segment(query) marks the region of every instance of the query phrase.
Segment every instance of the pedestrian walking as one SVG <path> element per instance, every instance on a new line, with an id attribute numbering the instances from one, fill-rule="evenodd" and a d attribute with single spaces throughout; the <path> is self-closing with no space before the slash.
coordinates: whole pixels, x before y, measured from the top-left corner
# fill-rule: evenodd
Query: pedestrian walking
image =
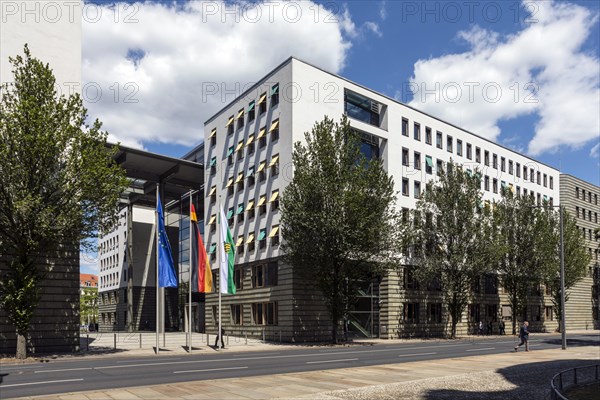
<path id="1" fill-rule="evenodd" d="M 219 339 L 220 336 L 221 342 L 221 348 L 225 348 L 223 337 L 225 333 L 225 332 L 224 328 L 221 328 L 221 333 L 220 335 L 216 335 L 215 342 L 215 343 L 214 347 L 217 348 Z"/>
<path id="2" fill-rule="evenodd" d="M 515 351 L 516 352 L 517 352 L 519 347 L 525 343 L 525 347 L 526 351 L 529 351 L 528 344 L 529 336 L 528 325 L 528 321 L 524 321 L 524 322 L 520 329 L 519 336 L 521 340 L 519 344 L 514 347 Z"/>
<path id="3" fill-rule="evenodd" d="M 483 335 L 484 331 L 483 333 L 483 322 L 481 321 L 479 321 L 478 329 L 478 333 L 479 335 Z"/>
<path id="4" fill-rule="evenodd" d="M 505 335 L 505 324 L 503 320 L 502 319 L 499 323 L 499 335 Z"/>
<path id="5" fill-rule="evenodd" d="M 491 320 L 488 323 L 488 335 L 492 335 L 493 333 L 493 324 Z"/>

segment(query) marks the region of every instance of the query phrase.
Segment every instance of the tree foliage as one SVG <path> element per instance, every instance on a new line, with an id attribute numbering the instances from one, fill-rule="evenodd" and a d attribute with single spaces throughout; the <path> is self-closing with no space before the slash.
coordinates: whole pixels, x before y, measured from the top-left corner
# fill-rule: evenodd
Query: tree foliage
<path id="1" fill-rule="evenodd" d="M 480 175 L 467 172 L 451 161 L 447 165 L 447 169 L 439 172 L 439 179 L 428 183 L 425 191 L 417 203 L 412 217 L 412 227 L 406 227 L 406 236 L 414 249 L 407 262 L 414 265 L 414 273 L 419 281 L 428 282 L 439 278 L 451 321 L 451 338 L 456 337 L 456 327 L 471 297 L 472 288 L 482 275 L 491 271 L 498 257 L 497 236 L 492 225 L 490 207 L 483 206 L 480 188 Z"/>
<path id="2" fill-rule="evenodd" d="M 98 287 L 84 287 L 80 296 L 80 320 L 82 324 L 92 323 L 95 322 L 98 315 Z"/>
<path id="3" fill-rule="evenodd" d="M 345 116 L 338 124 L 326 117 L 323 121 L 316 123 L 311 132 L 305 134 L 305 144 L 295 143 L 293 154 L 294 176 L 282 195 L 281 221 L 283 238 L 282 249 L 287 260 L 296 272 L 317 286 L 322 294 L 330 314 L 332 326 L 332 341 L 337 343 L 338 323 L 346 314 L 361 281 L 370 279 L 388 265 L 393 258 L 396 240 L 396 229 L 394 208 L 395 198 L 393 180 L 387 173 L 380 159 L 367 159 L 360 151 L 360 138 L 358 133 L 351 128 Z"/>
<path id="4" fill-rule="evenodd" d="M 497 266 L 497 271 L 502 286 L 506 292 L 513 316 L 512 323 L 512 332 L 516 333 L 516 317 L 527 307 L 529 294 L 544 280 L 547 266 L 554 260 L 556 252 L 553 246 L 556 240 L 553 222 L 553 210 L 549 207 L 537 207 L 530 196 L 516 196 L 511 190 L 503 189 L 502 200 L 494 205 L 494 219 L 501 236 L 501 257 Z"/>
<path id="5" fill-rule="evenodd" d="M 108 230 L 116 220 L 118 199 L 127 182 L 123 170 L 111 159 L 117 149 L 106 147 L 107 133 L 101 131 L 101 123 L 97 120 L 90 126 L 86 125 L 87 112 L 79 95 L 59 96 L 55 88 L 56 82 L 50 67 L 32 56 L 26 45 L 24 55 L 9 59 L 13 67 L 14 85 L 3 85 L 0 107 L 0 218 L 0 253 L 8 269 L 0 281 L 0 302 L 18 334 L 17 357 L 25 357 L 25 340 L 31 319 L 40 298 L 40 283 L 49 271 L 46 256 L 82 244 L 90 249 L 93 245 L 83 240 L 95 236 L 99 230 Z"/>

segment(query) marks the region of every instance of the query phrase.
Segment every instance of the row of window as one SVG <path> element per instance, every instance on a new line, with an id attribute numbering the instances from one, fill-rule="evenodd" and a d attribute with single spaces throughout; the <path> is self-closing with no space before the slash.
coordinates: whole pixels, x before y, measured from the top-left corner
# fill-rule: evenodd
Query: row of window
<path id="1" fill-rule="evenodd" d="M 585 227 L 581 227 L 581 228 L 583 236 L 584 239 L 588 239 L 590 241 L 594 241 L 598 242 L 599 240 L 595 235 L 594 230 L 590 228 L 591 229 L 586 229 Z M 578 226 L 577 226 L 578 230 L 580 227 Z"/>
<path id="2" fill-rule="evenodd" d="M 267 236 L 267 228 L 259 229 L 257 236 L 255 233 L 251 233 L 246 237 L 239 235 L 235 244 L 236 248 L 236 253 L 238 256 L 242 256 L 246 253 L 251 253 L 255 251 L 257 241 L 259 249 L 265 249 L 267 245 L 267 240 L 269 240 L 271 246 L 278 246 L 280 242 L 280 232 L 279 225 L 273 225 L 271 228 Z M 208 252 L 213 262 L 216 258 L 216 249 L 217 245 L 216 243 L 212 243 L 209 248 Z"/>
<path id="3" fill-rule="evenodd" d="M 110 286 L 117 285 L 119 277 L 118 276 L 118 272 L 114 272 L 107 275 L 101 276 L 100 277 L 100 286 L 98 287 L 102 288 Z"/>
<path id="4" fill-rule="evenodd" d="M 244 159 L 244 155 L 249 156 L 255 153 L 257 141 L 260 149 L 266 148 L 267 142 L 267 136 L 269 136 L 272 144 L 279 139 L 279 119 L 275 119 L 270 125 L 268 135 L 266 126 L 261 128 L 256 136 L 254 133 L 250 134 L 246 140 L 241 140 L 236 144 L 229 147 L 226 154 L 227 165 L 232 165 L 234 161 L 238 162 Z M 212 155 L 209 165 L 211 174 L 215 174 L 217 167 L 217 157 Z M 216 134 L 216 129 L 213 129 L 210 136 L 211 138 L 211 143 L 215 140 Z"/>
<path id="5" fill-rule="evenodd" d="M 246 184 L 246 180 L 248 186 L 251 187 L 256 184 L 256 176 L 258 175 L 259 182 L 265 182 L 268 169 L 270 172 L 270 177 L 273 178 L 279 174 L 279 153 L 273 156 L 267 165 L 267 160 L 262 160 L 256 165 L 252 165 L 248 166 L 247 170 L 238 172 L 237 175 L 229 177 L 224 187 L 227 191 L 228 196 L 233 195 L 235 190 L 240 191 L 244 191 Z M 216 202 L 217 185 L 212 185 L 207 195 L 211 204 Z"/>
<path id="6" fill-rule="evenodd" d="M 278 302 L 257 302 L 259 303 L 241 304 L 234 304 L 230 305 L 230 323 L 233 325 L 278 325 Z M 251 321 L 245 321 L 244 316 L 244 311 L 246 306 L 250 306 L 250 311 Z M 217 310 L 217 306 L 212 306 L 213 321 L 218 321 Z"/>
<path id="7" fill-rule="evenodd" d="M 577 218 L 582 218 L 585 222 L 586 218 L 586 210 L 585 208 L 581 208 L 581 210 L 579 206 L 576 206 L 576 214 Z M 587 220 L 593 223 L 592 218 L 592 212 L 591 210 L 587 210 Z M 594 211 L 594 223 L 598 223 L 598 213 Z"/>
<path id="8" fill-rule="evenodd" d="M 115 254 L 114 255 L 104 258 L 100 260 L 100 271 L 104 271 L 113 268 L 118 267 L 118 256 L 119 255 Z"/>
<path id="9" fill-rule="evenodd" d="M 442 303 L 426 303 L 426 315 L 421 315 L 421 309 L 422 303 L 416 302 L 408 302 L 403 304 L 403 311 L 402 318 L 403 322 L 409 324 L 432 323 L 442 323 L 444 320 L 443 308 Z M 476 323 L 482 321 L 486 321 L 486 323 L 497 322 L 499 317 L 505 320 L 512 320 L 512 314 L 510 305 L 502 305 L 499 312 L 498 304 L 492 304 L 484 305 L 485 312 L 482 313 L 481 304 L 469 304 L 468 311 L 468 321 Z M 533 306 L 531 309 L 531 320 L 540 321 L 542 314 L 542 306 Z M 552 306 L 544 306 L 545 320 L 553 320 L 554 318 Z"/>
<path id="10" fill-rule="evenodd" d="M 521 168 L 521 164 L 512 160 L 508 160 L 502 156 L 499 158 L 497 154 L 492 153 L 491 164 L 492 168 L 496 169 L 500 168 L 502 172 L 508 172 L 509 175 L 516 175 L 517 179 L 521 177 L 521 170 L 522 170 L 524 180 L 529 180 L 545 187 L 549 187 L 553 190 L 553 177 L 535 170 L 535 167 L 528 167 L 525 165 Z M 446 150 L 450 153 L 454 153 L 459 156 L 465 156 L 469 160 L 473 160 L 473 149 L 471 143 L 465 143 L 463 149 L 463 141 L 459 139 L 454 140 L 452 136 L 446 134 Z M 421 125 L 414 121 L 413 130 L 413 136 L 415 140 L 421 141 Z M 409 123 L 408 119 L 402 118 L 402 135 L 409 137 Z M 436 147 L 443 150 L 443 133 L 436 130 Z M 432 145 L 432 129 L 429 127 L 425 127 L 425 140 L 426 144 Z M 486 166 L 490 166 L 490 153 L 487 149 L 483 151 L 484 156 L 483 163 Z M 481 163 L 481 148 L 476 146 L 475 149 L 475 162 Z M 415 168 L 417 163 L 415 160 Z"/>
<path id="11" fill-rule="evenodd" d="M 272 191 L 270 197 L 265 194 L 259 196 L 258 200 L 252 199 L 245 203 L 239 203 L 237 207 L 233 207 L 229 208 L 226 214 L 227 221 L 229 226 L 233 227 L 235 222 L 239 223 L 243 223 L 246 219 L 245 215 L 247 214 L 247 218 L 251 220 L 251 219 L 255 218 L 256 210 L 258 208 L 259 215 L 262 216 L 266 214 L 268 205 L 270 206 L 272 212 L 279 210 L 279 190 L 277 189 Z M 216 214 L 212 214 L 208 220 L 208 227 L 209 225 L 212 233 L 216 230 Z"/>
<path id="12" fill-rule="evenodd" d="M 267 96 L 269 94 L 271 107 L 276 107 L 279 103 L 279 82 L 270 87 L 270 93 L 264 92 L 260 95 L 258 101 L 254 100 L 250 102 L 246 108 L 242 108 L 235 114 L 230 116 L 225 127 L 228 135 L 233 134 L 236 129 L 238 130 L 244 127 L 245 121 L 245 117 L 247 114 L 247 123 L 253 122 L 256 118 L 256 109 L 258 109 L 258 115 L 261 116 L 267 112 Z M 212 148 L 216 144 L 216 140 L 217 128 L 213 128 L 208 139 Z"/>
<path id="13" fill-rule="evenodd" d="M 592 195 L 593 195 L 595 205 L 598 205 L 598 195 L 596 194 L 591 194 L 593 193 L 591 191 L 587 191 L 583 188 L 575 187 L 575 197 L 584 201 L 586 201 L 586 194 L 587 196 L 587 201 L 592 204 Z"/>

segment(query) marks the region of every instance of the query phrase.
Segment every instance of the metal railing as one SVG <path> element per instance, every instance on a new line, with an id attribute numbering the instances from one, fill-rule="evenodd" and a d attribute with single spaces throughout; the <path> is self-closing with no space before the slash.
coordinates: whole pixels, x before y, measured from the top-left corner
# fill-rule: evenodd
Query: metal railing
<path id="1" fill-rule="evenodd" d="M 596 382 L 600 381 L 600 364 L 593 365 L 590 365 L 571 368 L 560 372 L 553 376 L 551 380 L 551 387 L 550 400 L 570 400 L 565 396 L 564 391 L 587 385 Z"/>

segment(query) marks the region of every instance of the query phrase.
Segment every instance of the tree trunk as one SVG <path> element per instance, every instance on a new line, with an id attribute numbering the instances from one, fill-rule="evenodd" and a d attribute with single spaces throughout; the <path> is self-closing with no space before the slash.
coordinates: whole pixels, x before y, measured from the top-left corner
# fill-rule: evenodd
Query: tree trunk
<path id="1" fill-rule="evenodd" d="M 26 339 L 25 335 L 17 333 L 17 338 L 16 355 L 16 359 L 22 360 L 26 359 L 27 356 Z"/>
<path id="2" fill-rule="evenodd" d="M 337 335 L 338 331 L 338 320 L 336 317 L 332 317 L 332 343 L 337 345 L 338 341 Z"/>
<path id="3" fill-rule="evenodd" d="M 452 322 L 451 335 L 451 339 L 455 339 L 456 337 L 456 333 L 457 321 L 453 316 Z"/>

